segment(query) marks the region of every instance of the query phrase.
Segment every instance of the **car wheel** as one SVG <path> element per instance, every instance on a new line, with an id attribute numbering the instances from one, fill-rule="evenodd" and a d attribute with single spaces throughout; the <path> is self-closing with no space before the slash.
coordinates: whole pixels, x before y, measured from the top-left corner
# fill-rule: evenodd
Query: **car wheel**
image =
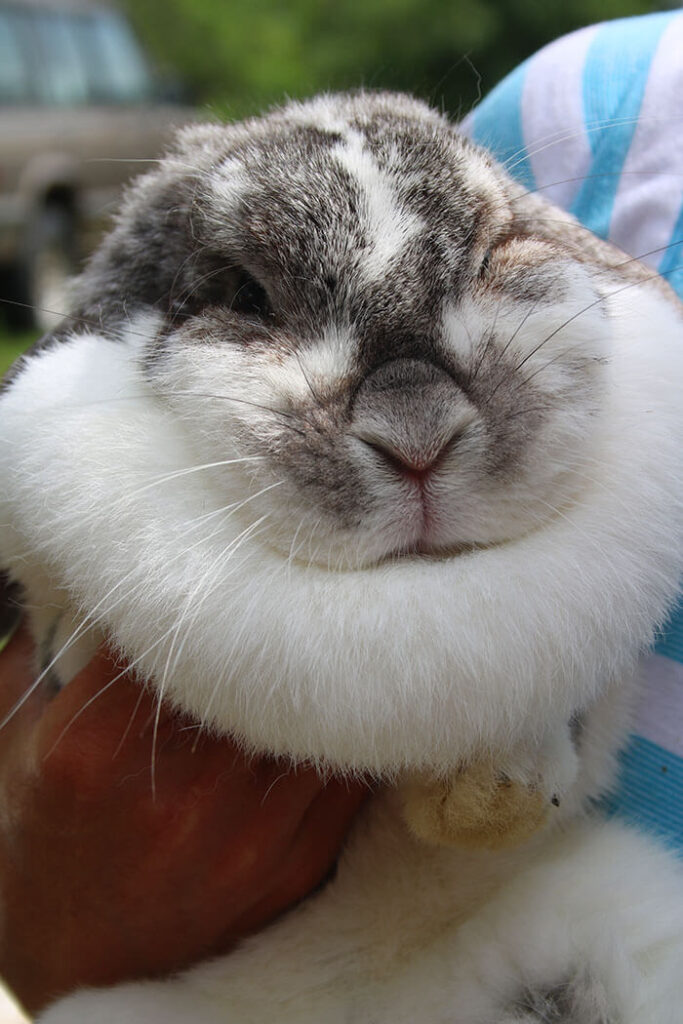
<path id="1" fill-rule="evenodd" d="M 66 206 L 53 204 L 46 206 L 36 214 L 27 235 L 23 258 L 16 272 L 16 284 L 13 295 L 18 305 L 7 307 L 7 318 L 12 326 L 27 328 L 36 328 L 44 332 L 53 328 L 59 323 L 67 309 L 67 283 L 76 271 L 78 265 L 74 216 Z"/>

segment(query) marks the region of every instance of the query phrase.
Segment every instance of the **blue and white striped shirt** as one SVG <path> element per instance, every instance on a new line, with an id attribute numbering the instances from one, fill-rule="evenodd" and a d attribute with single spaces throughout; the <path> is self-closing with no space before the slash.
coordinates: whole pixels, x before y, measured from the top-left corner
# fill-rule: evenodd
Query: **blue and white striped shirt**
<path id="1" fill-rule="evenodd" d="M 466 119 L 462 127 L 476 141 L 488 148 L 522 184 L 572 212 L 587 227 L 665 275 L 683 300 L 683 12 L 675 11 L 619 20 L 584 28 L 550 44 L 511 73 Z M 643 659 L 644 690 L 630 743 L 623 755 L 619 787 L 608 803 L 612 811 L 641 824 L 683 851 L 683 599 L 652 654 Z"/>

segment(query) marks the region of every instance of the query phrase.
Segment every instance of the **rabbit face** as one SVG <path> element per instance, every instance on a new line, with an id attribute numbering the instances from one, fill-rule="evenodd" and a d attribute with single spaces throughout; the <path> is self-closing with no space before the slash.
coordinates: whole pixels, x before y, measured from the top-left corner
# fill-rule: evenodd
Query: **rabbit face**
<path id="1" fill-rule="evenodd" d="M 233 475 L 250 477 L 249 491 L 262 491 L 239 514 L 249 523 L 268 515 L 267 536 L 284 553 L 346 569 L 404 555 L 442 556 L 519 537 L 557 514 L 582 484 L 581 468 L 604 392 L 605 330 L 588 274 L 562 245 L 531 236 L 515 222 L 515 191 L 488 159 L 434 114 L 368 97 L 322 102 L 264 119 L 248 137 L 208 136 L 213 158 L 199 186 L 192 177 L 181 184 L 188 254 L 176 256 L 176 275 L 164 299 L 167 313 L 144 359 L 153 388 L 181 416 L 204 461 L 245 459 L 224 475 L 226 501 L 235 490 Z M 199 147 L 190 140 L 185 158 Z"/>

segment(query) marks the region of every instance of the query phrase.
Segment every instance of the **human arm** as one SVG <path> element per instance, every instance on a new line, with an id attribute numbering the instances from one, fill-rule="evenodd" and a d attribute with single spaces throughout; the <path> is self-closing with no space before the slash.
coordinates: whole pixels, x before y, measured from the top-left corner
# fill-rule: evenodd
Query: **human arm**
<path id="1" fill-rule="evenodd" d="M 163 706 L 157 720 L 155 698 L 126 676 L 112 682 L 120 670 L 110 652 L 103 651 L 51 701 L 38 690 L 0 732 L 0 869 L 3 909 L 0 932 L 0 974 L 30 1013 L 82 985 L 102 985 L 165 974 L 231 948 L 242 937 L 261 928 L 321 882 L 333 866 L 351 821 L 368 790 L 364 785 L 333 781 L 325 785 L 310 767 L 294 771 L 266 758 L 247 759 L 230 740 L 197 734 L 196 727 Z M 0 714 L 3 718 L 33 679 L 31 640 L 23 628 L 0 657 Z"/>

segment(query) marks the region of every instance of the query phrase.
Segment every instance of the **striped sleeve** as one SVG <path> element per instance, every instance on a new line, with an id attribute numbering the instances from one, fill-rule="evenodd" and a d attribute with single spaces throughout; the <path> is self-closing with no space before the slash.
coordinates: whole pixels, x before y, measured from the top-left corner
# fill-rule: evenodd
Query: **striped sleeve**
<path id="1" fill-rule="evenodd" d="M 463 131 L 490 150 L 520 182 L 574 213 L 587 227 L 664 274 L 683 299 L 683 13 L 679 10 L 614 21 L 584 28 L 550 44 L 508 76 L 463 123 Z M 641 825 L 683 852 L 683 599 L 653 650 L 642 662 L 643 691 L 632 738 L 622 755 L 618 786 L 604 809 Z"/>
<path id="2" fill-rule="evenodd" d="M 516 179 L 571 212 L 589 228 L 664 274 L 683 298 L 683 12 L 673 11 L 614 21 L 579 30 L 547 46 L 500 83 L 463 123 L 464 130 L 476 141 L 490 149 Z"/>

